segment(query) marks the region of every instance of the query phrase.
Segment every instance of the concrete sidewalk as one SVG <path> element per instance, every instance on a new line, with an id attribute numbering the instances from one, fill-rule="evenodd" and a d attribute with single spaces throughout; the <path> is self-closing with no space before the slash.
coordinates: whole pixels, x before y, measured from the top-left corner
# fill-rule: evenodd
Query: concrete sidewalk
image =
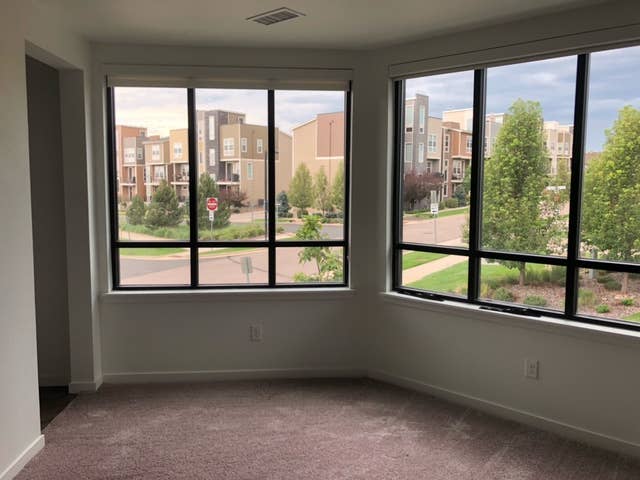
<path id="1" fill-rule="evenodd" d="M 408 284 L 420 280 L 426 276 L 443 270 L 454 265 L 467 261 L 468 257 L 449 255 L 442 258 L 402 271 L 402 284 Z M 461 242 L 461 239 L 456 239 L 446 243 L 453 245 L 459 246 Z"/>

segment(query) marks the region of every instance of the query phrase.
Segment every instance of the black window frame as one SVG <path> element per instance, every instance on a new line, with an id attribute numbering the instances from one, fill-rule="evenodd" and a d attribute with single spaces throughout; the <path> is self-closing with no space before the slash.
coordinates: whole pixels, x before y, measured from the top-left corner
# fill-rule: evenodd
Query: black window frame
<path id="1" fill-rule="evenodd" d="M 118 238 L 118 180 L 117 176 L 115 108 L 114 86 L 106 86 L 106 111 L 109 227 L 111 275 L 111 290 L 118 291 L 232 290 L 281 289 L 310 289 L 343 288 L 349 286 L 350 234 L 352 95 L 351 82 L 346 90 L 340 90 L 344 95 L 345 132 L 344 155 L 345 204 L 343 211 L 343 236 L 341 240 L 276 240 L 277 221 L 276 216 L 276 193 L 275 100 L 276 89 L 265 89 L 267 95 L 268 123 L 267 127 L 268 137 L 265 196 L 267 200 L 266 240 L 248 241 L 202 241 L 198 239 L 198 229 L 197 214 L 198 202 L 189 201 L 190 240 L 178 241 L 123 241 Z M 190 248 L 190 283 L 183 285 L 121 285 L 119 248 L 155 248 L 160 247 Z M 199 248 L 238 248 L 251 247 L 268 249 L 268 282 L 259 284 L 199 284 Z M 276 260 L 277 248 L 336 247 L 342 248 L 343 274 L 341 282 L 278 283 L 276 279 Z M 196 87 L 180 87 L 187 91 L 189 163 L 189 172 L 198 172 L 196 103 L 195 98 Z M 198 175 L 189 174 L 189 199 L 197 198 L 197 187 Z"/>
<path id="2" fill-rule="evenodd" d="M 604 49 L 569 55 L 575 56 L 577 62 L 574 107 L 574 133 L 571 166 L 570 202 L 567 257 L 498 251 L 482 248 L 480 242 L 483 182 L 487 73 L 489 67 L 465 68 L 456 71 L 474 72 L 473 103 L 473 136 L 472 141 L 469 234 L 469 247 L 451 247 L 403 242 L 402 238 L 404 135 L 405 79 L 393 80 L 394 101 L 393 116 L 393 169 L 394 173 L 392 207 L 392 290 L 405 295 L 438 301 L 452 301 L 476 305 L 481 309 L 534 317 L 552 317 L 575 322 L 640 331 L 640 325 L 620 320 L 591 316 L 578 313 L 579 272 L 581 268 L 640 274 L 640 264 L 580 258 L 580 234 L 581 203 L 583 192 L 585 130 L 588 102 L 590 55 Z M 513 261 L 566 267 L 564 311 L 557 311 L 533 306 L 529 307 L 493 300 L 480 299 L 480 263 L 482 259 Z M 402 251 L 428 252 L 468 257 L 467 297 L 416 289 L 402 285 Z M 623 45 L 606 48 L 611 49 L 628 47 L 634 45 Z M 568 55 L 559 54 L 548 58 L 555 58 Z M 523 63 L 536 59 L 523 59 Z M 520 63 L 514 61 L 500 65 Z"/>

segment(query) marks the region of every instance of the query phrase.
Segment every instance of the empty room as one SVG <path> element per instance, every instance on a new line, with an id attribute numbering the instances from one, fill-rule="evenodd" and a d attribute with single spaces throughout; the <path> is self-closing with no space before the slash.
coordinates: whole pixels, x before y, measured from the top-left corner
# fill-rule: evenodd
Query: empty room
<path id="1" fill-rule="evenodd" d="M 640 480 L 640 8 L 636 0 L 450 1 L 174 0 L 3 0 L 0 21 L 0 282 L 0 479 L 229 479 Z"/>

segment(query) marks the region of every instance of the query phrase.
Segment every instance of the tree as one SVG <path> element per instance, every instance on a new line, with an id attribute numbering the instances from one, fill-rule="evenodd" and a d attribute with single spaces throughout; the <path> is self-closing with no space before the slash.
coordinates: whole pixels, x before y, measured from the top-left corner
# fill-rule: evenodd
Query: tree
<path id="1" fill-rule="evenodd" d="M 133 199 L 130 205 L 127 209 L 126 216 L 128 223 L 135 225 L 140 225 L 144 223 L 144 219 L 146 211 L 144 201 L 140 197 L 136 195 Z"/>
<path id="2" fill-rule="evenodd" d="M 308 208 L 312 206 L 313 200 L 313 183 L 311 174 L 306 164 L 302 163 L 298 167 L 291 182 L 289 190 L 289 199 L 292 205 L 298 208 L 304 214 Z"/>
<path id="3" fill-rule="evenodd" d="M 543 134 L 543 119 L 541 105 L 537 102 L 518 99 L 511 106 L 496 140 L 494 151 L 491 158 L 486 159 L 484 175 L 482 240 L 484 248 L 513 252 L 536 253 L 546 253 L 557 219 L 557 209 L 551 207 L 544 193 L 547 182 L 547 155 Z M 520 273 L 519 285 L 524 286 L 525 276 L 525 262 L 506 262 L 500 261 L 510 268 L 517 267 Z"/>
<path id="4" fill-rule="evenodd" d="M 435 173 L 418 173 L 414 170 L 405 174 L 403 185 L 403 202 L 405 206 L 405 210 L 413 211 L 417 204 L 423 200 L 429 195 L 431 191 L 439 191 L 443 182 L 442 175 Z"/>
<path id="5" fill-rule="evenodd" d="M 207 207 L 207 198 L 214 197 L 219 199 L 218 208 L 215 212 L 213 226 L 215 228 L 220 228 L 228 226 L 231 213 L 231 207 L 230 202 L 226 197 L 221 196 L 219 188 L 215 180 L 207 173 L 201 173 L 198 184 L 198 228 L 202 231 L 210 228 L 211 224 Z"/>
<path id="6" fill-rule="evenodd" d="M 164 180 L 163 180 L 158 187 L 146 212 L 144 219 L 144 224 L 151 228 L 166 227 L 175 227 L 181 223 L 183 216 L 183 209 L 180 205 L 174 189 Z"/>
<path id="7" fill-rule="evenodd" d="M 343 212 L 345 204 L 345 185 L 344 164 L 341 162 L 339 166 L 332 185 L 331 190 L 331 203 L 338 211 Z"/>
<path id="8" fill-rule="evenodd" d="M 590 162 L 586 170 L 583 202 L 582 237 L 586 243 L 598 249 L 602 258 L 619 261 L 637 262 L 640 249 L 640 110 L 627 106 L 619 110 L 618 117 L 611 129 L 606 130 L 606 140 L 602 154 Z M 625 272 L 622 283 L 622 293 L 628 293 L 629 275 Z"/>
<path id="9" fill-rule="evenodd" d="M 332 209 L 331 194 L 329 181 L 325 173 L 324 166 L 320 166 L 320 168 L 316 174 L 313 183 L 314 205 L 321 211 L 323 216 Z"/>
<path id="10" fill-rule="evenodd" d="M 277 203 L 276 207 L 277 211 L 277 216 L 280 218 L 289 218 L 291 215 L 290 211 L 290 207 L 288 197 L 285 191 L 281 191 L 277 197 Z"/>
<path id="11" fill-rule="evenodd" d="M 330 247 L 323 247 L 315 246 L 303 248 L 298 255 L 300 263 L 315 262 L 317 270 L 317 276 L 307 276 L 303 274 L 296 274 L 295 281 L 339 281 L 342 277 L 342 261 L 339 255 L 332 251 Z M 328 238 L 322 234 L 322 226 L 320 217 L 317 215 L 309 215 L 304 218 L 303 224 L 298 230 L 295 236 L 296 240 L 320 240 Z"/>
<path id="12" fill-rule="evenodd" d="M 221 202 L 228 204 L 231 208 L 238 209 L 245 207 L 248 198 L 246 193 L 237 189 L 227 189 L 219 193 L 219 198 Z"/>

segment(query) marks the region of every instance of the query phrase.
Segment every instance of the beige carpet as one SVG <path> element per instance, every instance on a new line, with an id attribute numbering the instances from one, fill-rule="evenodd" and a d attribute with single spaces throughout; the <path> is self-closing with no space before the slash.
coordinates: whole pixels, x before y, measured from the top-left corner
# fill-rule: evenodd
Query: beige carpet
<path id="1" fill-rule="evenodd" d="M 555 479 L 606 480 L 640 479 L 640 462 L 563 439 L 554 435 L 502 420 L 426 396 L 369 380 L 309 380 L 305 381 L 272 381 L 130 386 L 104 386 L 98 394 L 78 396 L 45 430 L 46 446 L 25 468 L 17 479 L 412 479 L 456 480 L 465 479 L 551 480 Z"/>

